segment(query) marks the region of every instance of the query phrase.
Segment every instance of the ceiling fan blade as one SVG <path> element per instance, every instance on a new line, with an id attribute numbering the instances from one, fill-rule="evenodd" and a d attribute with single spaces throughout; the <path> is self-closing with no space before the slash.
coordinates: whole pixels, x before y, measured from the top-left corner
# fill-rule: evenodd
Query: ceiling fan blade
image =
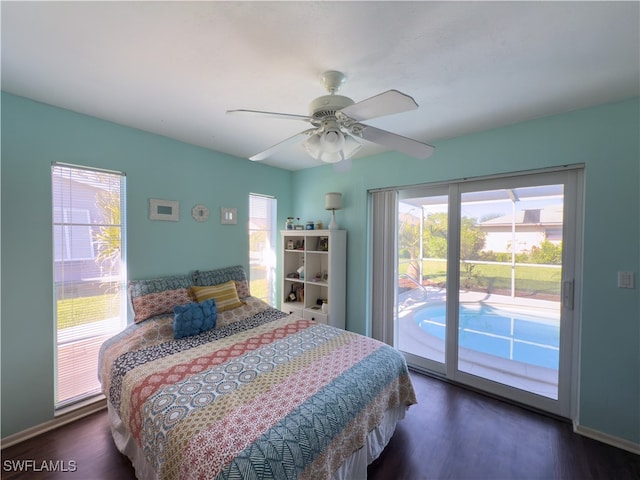
<path id="1" fill-rule="evenodd" d="M 356 121 L 360 121 L 412 110 L 417 109 L 418 105 L 412 97 L 396 90 L 390 90 L 382 93 L 346 107 L 340 110 L 346 116 Z"/>
<path id="2" fill-rule="evenodd" d="M 433 146 L 396 134 L 370 126 L 361 124 L 357 124 L 357 128 L 352 131 L 351 133 L 371 142 L 379 144 L 393 150 L 401 152 L 413 157 L 421 159 L 425 159 L 432 155 L 435 149 Z"/>
<path id="3" fill-rule="evenodd" d="M 286 146 L 301 142 L 313 134 L 316 133 L 317 129 L 311 128 L 290 137 L 282 141 L 259 153 L 249 157 L 250 160 L 255 161 L 259 161 L 264 159 L 270 156 Z"/>
<path id="4" fill-rule="evenodd" d="M 273 118 L 286 119 L 298 120 L 307 121 L 311 121 L 315 119 L 309 116 L 283 113 L 262 111 L 241 109 L 237 109 L 235 110 L 227 110 L 226 113 L 229 114 L 246 114 Z"/>

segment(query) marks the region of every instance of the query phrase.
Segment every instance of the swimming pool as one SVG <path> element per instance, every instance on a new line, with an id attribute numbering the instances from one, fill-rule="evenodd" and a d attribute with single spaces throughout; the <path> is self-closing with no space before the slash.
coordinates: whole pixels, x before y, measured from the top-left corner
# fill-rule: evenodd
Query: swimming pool
<path id="1" fill-rule="evenodd" d="M 461 304 L 459 320 L 459 346 L 499 357 L 557 370 L 559 359 L 559 312 L 531 310 L 519 310 L 514 307 L 475 303 L 470 305 Z M 444 339 L 445 335 L 446 315 L 445 306 L 442 304 L 423 308 L 414 313 L 414 320 L 425 333 Z"/>

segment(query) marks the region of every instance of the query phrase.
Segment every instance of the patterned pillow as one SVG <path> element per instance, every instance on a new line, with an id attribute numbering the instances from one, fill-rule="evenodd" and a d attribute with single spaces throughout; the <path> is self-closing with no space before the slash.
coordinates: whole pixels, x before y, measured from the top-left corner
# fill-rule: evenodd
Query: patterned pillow
<path id="1" fill-rule="evenodd" d="M 174 320 L 173 324 L 174 330 L 174 338 L 177 339 L 189 336 L 193 336 L 209 330 L 215 327 L 217 317 L 216 302 L 213 298 L 200 303 L 189 303 L 185 305 L 178 305 L 174 307 Z"/>
<path id="2" fill-rule="evenodd" d="M 173 290 L 168 290 L 161 292 L 153 293 L 138 297 L 132 299 L 133 307 L 135 314 L 134 322 L 138 323 L 151 317 L 158 315 L 172 313 L 175 306 L 189 303 L 193 301 L 189 294 L 189 290 L 185 288 L 180 288 Z"/>
<path id="3" fill-rule="evenodd" d="M 236 279 L 235 284 L 236 284 L 236 288 L 239 298 L 246 298 L 250 296 L 251 296 L 250 289 L 249 285 L 247 280 L 237 281 Z"/>
<path id="4" fill-rule="evenodd" d="M 222 312 L 242 306 L 244 302 L 240 301 L 236 288 L 235 282 L 232 280 L 215 286 L 197 286 L 191 287 L 190 291 L 199 303 L 212 298 L 216 300 L 217 310 L 218 312 Z"/>

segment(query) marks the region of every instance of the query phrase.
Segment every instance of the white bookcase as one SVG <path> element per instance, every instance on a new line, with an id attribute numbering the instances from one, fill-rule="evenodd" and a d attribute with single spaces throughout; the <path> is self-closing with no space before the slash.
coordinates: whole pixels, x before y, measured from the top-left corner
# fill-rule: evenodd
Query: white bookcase
<path id="1" fill-rule="evenodd" d="M 282 243 L 281 268 L 282 275 L 281 290 L 281 310 L 301 316 L 301 317 L 345 329 L 346 293 L 346 242 L 347 232 L 343 230 L 283 230 L 281 234 Z M 322 308 L 322 300 L 326 301 L 326 308 Z"/>

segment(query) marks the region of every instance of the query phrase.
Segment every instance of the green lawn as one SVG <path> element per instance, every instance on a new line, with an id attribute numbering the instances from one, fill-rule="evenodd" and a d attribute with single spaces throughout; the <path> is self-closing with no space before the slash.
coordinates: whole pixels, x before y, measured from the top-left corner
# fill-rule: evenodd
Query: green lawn
<path id="1" fill-rule="evenodd" d="M 57 321 L 58 329 L 63 329 L 82 324 L 85 324 L 110 318 L 119 316 L 120 312 L 119 296 L 116 294 L 105 294 L 96 296 L 83 297 L 61 300 L 57 301 Z"/>
<path id="2" fill-rule="evenodd" d="M 516 295 L 534 295 L 559 296 L 561 287 L 561 267 L 553 268 L 541 266 L 517 265 L 515 279 Z M 494 292 L 511 291 L 511 265 L 505 264 L 469 264 L 474 266 L 466 273 L 463 264 L 461 268 L 461 285 L 465 288 Z M 446 261 L 440 261 L 424 260 L 423 265 L 423 275 L 425 279 L 435 283 L 445 284 L 446 278 Z M 399 273 L 406 273 L 407 263 L 400 263 Z"/>
<path id="3" fill-rule="evenodd" d="M 561 281 L 561 267 L 555 268 L 527 266 L 520 266 L 516 265 L 515 272 L 515 286 L 517 291 L 522 294 L 532 294 L 536 293 L 554 295 L 560 295 Z M 511 287 L 511 265 L 493 265 L 479 264 L 474 269 L 475 277 L 471 278 L 470 285 L 472 289 L 475 283 L 479 288 L 509 290 Z"/>

